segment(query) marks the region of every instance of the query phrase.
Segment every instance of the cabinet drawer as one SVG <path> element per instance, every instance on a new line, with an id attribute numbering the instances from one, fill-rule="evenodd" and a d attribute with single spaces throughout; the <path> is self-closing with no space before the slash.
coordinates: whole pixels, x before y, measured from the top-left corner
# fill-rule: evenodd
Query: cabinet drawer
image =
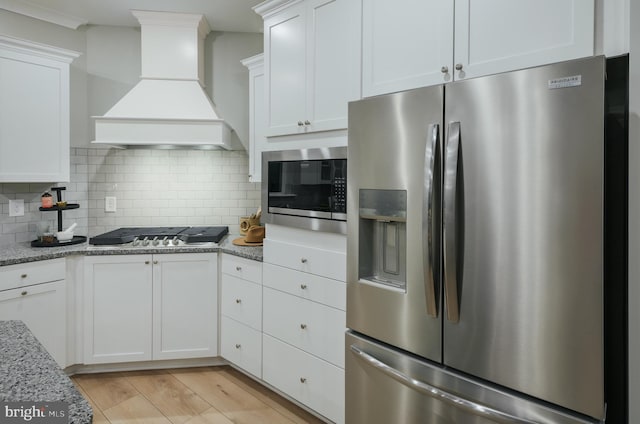
<path id="1" fill-rule="evenodd" d="M 344 370 L 317 358 L 267 335 L 263 335 L 263 380 L 300 402 L 324 416 L 337 423 L 344 423 L 344 395 L 345 391 Z"/>
<path id="2" fill-rule="evenodd" d="M 346 315 L 344 311 L 329 307 L 265 287 L 263 291 L 264 300 L 263 307 L 263 332 L 269 334 L 338 366 L 344 369 L 344 344 L 346 321 Z"/>
<path id="3" fill-rule="evenodd" d="M 257 330 L 261 330 L 262 306 L 262 287 L 256 284 L 228 275 L 222 275 L 221 313 L 240 322 L 250 326 Z"/>
<path id="4" fill-rule="evenodd" d="M 227 254 L 222 254 L 222 273 L 235 276 L 235 277 L 254 282 L 260 284 L 262 280 L 262 263 L 260 262 Z"/>
<path id="5" fill-rule="evenodd" d="M 221 353 L 222 357 L 237 366 L 247 371 L 260 379 L 262 375 L 262 334 L 261 332 L 238 322 L 226 316 L 221 316 Z"/>
<path id="6" fill-rule="evenodd" d="M 271 264 L 265 263 L 264 266 L 263 285 L 307 299 L 327 305 L 342 310 L 346 310 L 346 283 L 324 277 L 302 272 Z"/>
<path id="7" fill-rule="evenodd" d="M 0 291 L 15 288 L 31 285 L 61 280 L 65 279 L 65 260 L 61 258 L 52 260 L 31 262 L 29 263 L 12 265 L 0 267 Z"/>
<path id="8" fill-rule="evenodd" d="M 306 246 L 265 239 L 264 242 L 264 262 L 282 266 L 300 271 L 311 273 L 317 275 L 326 277 L 341 281 L 346 281 L 346 254 L 342 252 L 318 249 Z"/>

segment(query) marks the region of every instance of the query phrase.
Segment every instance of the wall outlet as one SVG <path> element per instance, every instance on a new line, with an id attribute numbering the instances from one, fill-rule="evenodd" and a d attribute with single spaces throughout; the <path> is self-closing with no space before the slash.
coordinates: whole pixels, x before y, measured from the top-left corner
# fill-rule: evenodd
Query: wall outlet
<path id="1" fill-rule="evenodd" d="M 112 196 L 106 196 L 105 199 L 105 212 L 116 212 L 117 208 L 116 203 L 116 197 Z"/>
<path id="2" fill-rule="evenodd" d="M 24 199 L 10 199 L 9 202 L 9 216 L 12 217 L 20 216 L 24 216 Z"/>

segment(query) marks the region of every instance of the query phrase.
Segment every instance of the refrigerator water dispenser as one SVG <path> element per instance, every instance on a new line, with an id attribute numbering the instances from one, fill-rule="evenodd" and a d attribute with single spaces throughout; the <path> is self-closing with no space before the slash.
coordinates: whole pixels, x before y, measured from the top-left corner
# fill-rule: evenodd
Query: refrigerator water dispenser
<path id="1" fill-rule="evenodd" d="M 365 282 L 379 284 L 387 287 L 406 291 L 406 226 L 407 194 L 406 190 L 384 190 L 360 189 L 359 197 L 359 280 Z"/>

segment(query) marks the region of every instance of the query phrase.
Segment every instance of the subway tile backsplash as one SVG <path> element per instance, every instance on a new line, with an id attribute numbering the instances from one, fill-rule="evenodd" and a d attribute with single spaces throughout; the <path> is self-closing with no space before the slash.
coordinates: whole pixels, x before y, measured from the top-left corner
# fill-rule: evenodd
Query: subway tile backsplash
<path id="1" fill-rule="evenodd" d="M 124 226 L 179 226 L 228 225 L 231 233 L 239 233 L 239 217 L 255 212 L 260 204 L 260 183 L 247 183 L 248 157 L 244 151 L 167 150 L 136 149 L 132 150 L 71 148 L 71 179 L 70 183 L 48 184 L 0 184 L 0 246 L 34 239 L 38 221 L 48 221 L 54 228 L 57 216 L 55 212 L 39 212 L 41 194 L 55 186 L 66 186 L 63 196 L 67 202 L 81 204 L 79 209 L 66 211 L 63 216 L 65 228 L 77 221 L 76 234 L 92 236 Z M 9 199 L 25 199 L 25 215 L 20 217 L 9 217 Z M 105 212 L 105 196 L 116 196 L 116 212 Z"/>

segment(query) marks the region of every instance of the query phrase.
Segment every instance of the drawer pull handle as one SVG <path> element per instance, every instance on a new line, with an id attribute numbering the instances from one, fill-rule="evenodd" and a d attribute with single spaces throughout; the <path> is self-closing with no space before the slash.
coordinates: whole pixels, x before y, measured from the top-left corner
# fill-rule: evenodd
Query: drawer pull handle
<path id="1" fill-rule="evenodd" d="M 237 299 L 235 300 L 237 304 L 240 304 L 241 303 L 241 299 Z"/>
<path id="2" fill-rule="evenodd" d="M 307 263 L 307 259 L 305 258 L 301 258 L 301 263 Z"/>
<path id="3" fill-rule="evenodd" d="M 304 384 L 305 382 L 306 384 L 307 379 L 303 377 L 301 377 L 300 380 L 300 382 Z"/>
<path id="4" fill-rule="evenodd" d="M 239 266 L 236 266 L 236 271 L 240 271 L 243 269 Z"/>
<path id="5" fill-rule="evenodd" d="M 158 264 L 158 262 L 159 261 L 155 260 L 154 259 L 153 264 Z"/>
<path id="6" fill-rule="evenodd" d="M 29 293 L 26 291 L 27 290 L 21 292 L 22 297 L 23 296 L 25 296 Z"/>
<path id="7" fill-rule="evenodd" d="M 242 348 L 241 347 L 241 344 L 235 344 L 235 348 L 238 349 Z"/>
<path id="8" fill-rule="evenodd" d="M 21 277 L 23 279 L 27 278 L 28 275 L 26 274 L 22 274 Z"/>
<path id="9" fill-rule="evenodd" d="M 305 324 L 300 324 L 300 328 L 304 330 L 305 329 L 307 328 L 307 325 Z"/>
<path id="10" fill-rule="evenodd" d="M 301 283 L 300 288 L 303 290 L 307 289 L 307 285 L 306 284 L 302 284 Z"/>

